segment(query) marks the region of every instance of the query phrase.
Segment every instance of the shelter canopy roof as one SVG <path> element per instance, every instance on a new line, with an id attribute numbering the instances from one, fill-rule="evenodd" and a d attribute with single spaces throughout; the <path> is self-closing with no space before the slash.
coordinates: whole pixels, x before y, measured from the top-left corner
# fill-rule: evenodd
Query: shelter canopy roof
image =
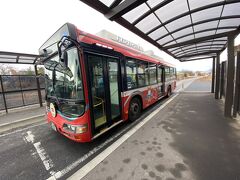
<path id="1" fill-rule="evenodd" d="M 14 64 L 29 64 L 33 65 L 37 63 L 38 62 L 40 62 L 40 57 L 39 55 L 31 54 L 20 53 L 12 52 L 8 52 L 0 51 L 0 65 L 1 63 Z"/>
<path id="2" fill-rule="evenodd" d="M 240 30 L 240 0 L 80 0 L 82 1 L 105 15 L 109 19 L 115 21 L 167 53 L 180 61 L 184 61 L 200 59 L 212 57 L 224 50 L 227 42 L 227 36 L 235 36 L 239 34 Z"/>

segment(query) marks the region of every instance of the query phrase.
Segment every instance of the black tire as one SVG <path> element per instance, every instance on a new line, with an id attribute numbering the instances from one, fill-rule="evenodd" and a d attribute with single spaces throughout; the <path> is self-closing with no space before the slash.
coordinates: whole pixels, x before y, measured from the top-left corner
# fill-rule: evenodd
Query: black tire
<path id="1" fill-rule="evenodd" d="M 171 90 L 171 86 L 169 86 L 168 89 L 167 93 L 167 97 L 170 97 L 172 93 Z"/>
<path id="2" fill-rule="evenodd" d="M 142 108 L 142 104 L 139 98 L 133 98 L 130 103 L 129 106 L 129 120 L 132 122 L 139 118 L 141 115 Z"/>

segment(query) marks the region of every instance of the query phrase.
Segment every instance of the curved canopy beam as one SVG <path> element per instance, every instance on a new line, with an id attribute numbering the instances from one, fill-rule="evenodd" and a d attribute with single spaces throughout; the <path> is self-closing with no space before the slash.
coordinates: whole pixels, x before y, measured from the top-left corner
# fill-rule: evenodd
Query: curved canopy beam
<path id="1" fill-rule="evenodd" d="M 189 54 L 193 53 L 197 51 L 198 52 L 212 50 L 221 51 L 222 47 L 220 48 L 195 48 L 195 51 L 194 49 L 186 51 L 185 51 L 178 53 L 174 54 L 177 56 L 180 56 L 185 54 Z"/>
<path id="2" fill-rule="evenodd" d="M 164 50 L 168 49 L 181 46 L 186 45 L 188 45 L 203 42 L 201 41 L 205 41 L 211 39 L 217 38 L 226 37 L 230 34 L 235 35 L 239 34 L 239 32 L 240 30 L 238 29 L 233 31 L 222 33 L 221 33 L 213 35 L 201 37 L 202 38 L 197 38 L 190 40 L 175 44 L 163 47 L 163 49 L 166 49 Z"/>
<path id="3" fill-rule="evenodd" d="M 164 46 L 174 41 L 184 38 L 188 36 L 192 35 L 196 34 L 194 35 L 201 33 L 211 31 L 217 31 L 219 29 L 235 29 L 239 27 L 237 26 L 229 26 L 225 27 L 213 28 L 206 29 L 199 31 L 195 31 L 195 33 L 191 33 L 187 34 L 184 35 L 174 39 L 174 40 L 169 41 L 161 45 L 163 45 Z"/>
<path id="4" fill-rule="evenodd" d="M 206 59 L 210 59 L 211 57 L 211 59 L 216 56 L 203 56 L 205 57 L 192 58 L 186 59 L 188 58 L 183 59 L 185 58 L 181 59 L 180 60 L 179 58 L 180 62 L 192 61 Z"/>
<path id="5" fill-rule="evenodd" d="M 210 55 L 214 54 L 215 55 L 219 53 L 219 51 L 204 51 L 200 53 L 195 53 L 194 55 L 194 53 L 181 56 L 177 56 L 178 59 L 179 57 L 179 59 L 192 57 L 205 55 L 209 55 L 212 54 Z"/>
<path id="6" fill-rule="evenodd" d="M 122 1 L 123 0 L 114 0 L 113 3 L 108 7 L 111 9 L 112 9 L 119 5 Z"/>
<path id="7" fill-rule="evenodd" d="M 182 50 L 183 49 L 178 49 L 170 52 L 174 53 L 173 52 L 175 53 L 173 54 L 176 54 L 183 51 L 194 49 L 199 48 L 211 46 L 209 47 L 222 47 L 226 45 L 226 43 L 222 44 L 213 44 L 210 42 L 208 46 L 208 44 L 204 45 L 197 45 L 197 44 L 193 47 L 185 48 Z"/>
<path id="8" fill-rule="evenodd" d="M 114 20 L 120 17 L 133 9 L 147 1 L 148 0 L 126 0 L 122 2 L 122 3 L 111 9 L 110 10 L 110 11 L 105 14 L 105 17 L 109 18 L 108 19 L 113 21 Z"/>
<path id="9" fill-rule="evenodd" d="M 202 49 L 217 49 L 221 50 L 224 46 L 225 45 L 217 46 L 213 46 L 210 45 L 206 46 L 200 46 L 202 47 L 197 46 L 190 48 L 179 51 L 174 53 L 176 56 L 177 56 L 182 53 L 185 53 L 191 51 L 196 51 L 197 50 L 198 51 Z"/>
<path id="10" fill-rule="evenodd" d="M 225 46 L 227 42 L 226 40 L 214 40 L 214 44 L 212 45 L 217 44 L 215 45 L 220 45 Z M 189 46 L 194 46 L 192 45 L 188 45 L 186 46 L 182 46 L 178 48 L 173 49 L 175 50 L 170 50 L 170 49 L 168 50 L 172 53 L 175 53 L 175 51 L 178 51 L 182 49 L 183 47 L 184 49 L 187 48 L 187 50 Z M 198 46 L 204 46 L 200 44 L 208 43 L 210 43 L 205 46 L 207 46 L 212 43 L 213 43 L 212 40 L 210 41 L 206 41 L 195 44 Z"/>

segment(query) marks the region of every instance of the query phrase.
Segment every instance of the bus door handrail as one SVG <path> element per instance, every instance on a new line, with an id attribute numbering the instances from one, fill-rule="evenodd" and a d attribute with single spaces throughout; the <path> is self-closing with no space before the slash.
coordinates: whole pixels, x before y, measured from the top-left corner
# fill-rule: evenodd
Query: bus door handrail
<path id="1" fill-rule="evenodd" d="M 103 115 L 105 115 L 104 104 L 104 100 L 103 99 L 96 96 L 94 96 L 94 98 L 99 99 L 101 102 L 97 104 L 93 104 L 93 106 L 94 108 L 98 106 L 102 105 L 103 113 Z"/>

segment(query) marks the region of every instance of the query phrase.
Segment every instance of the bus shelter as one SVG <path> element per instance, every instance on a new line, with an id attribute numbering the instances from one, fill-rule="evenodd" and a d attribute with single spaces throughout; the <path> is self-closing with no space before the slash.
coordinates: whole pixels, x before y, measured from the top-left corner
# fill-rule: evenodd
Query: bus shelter
<path id="1" fill-rule="evenodd" d="M 212 78 L 212 92 L 215 93 L 215 98 L 218 99 L 225 95 L 225 102 L 224 113 L 226 117 L 230 117 L 240 111 L 239 85 L 240 67 L 240 52 L 234 53 L 234 40 L 240 31 L 240 0 L 153 0 L 79 0 L 105 15 L 109 20 L 114 21 L 131 31 L 181 62 L 191 61 L 211 58 L 213 59 Z M 227 63 L 220 63 L 220 54 L 227 48 Z M 235 68 L 235 59 L 237 59 L 237 65 Z"/>
<path id="2" fill-rule="evenodd" d="M 40 56 L 38 55 L 21 53 L 9 52 L 0 51 L 0 64 L 10 64 L 14 65 L 21 64 L 30 65 L 34 66 L 34 75 L 24 75 L 10 74 L 0 75 L 0 110 L 4 110 L 8 113 L 8 109 L 20 107 L 34 104 L 39 103 L 40 107 L 44 106 L 43 105 L 43 99 L 42 95 L 44 91 L 44 78 L 38 74 L 37 67 L 40 61 Z"/>

